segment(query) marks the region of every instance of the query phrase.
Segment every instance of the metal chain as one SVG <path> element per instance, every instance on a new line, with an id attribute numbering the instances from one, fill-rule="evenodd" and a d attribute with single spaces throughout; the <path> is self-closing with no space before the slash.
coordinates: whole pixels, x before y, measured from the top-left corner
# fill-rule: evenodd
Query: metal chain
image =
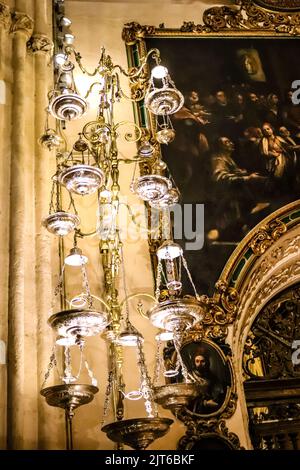
<path id="1" fill-rule="evenodd" d="M 52 353 L 50 357 L 50 361 L 47 367 L 47 370 L 44 376 L 44 380 L 42 386 L 42 388 L 44 388 L 49 378 L 51 372 L 53 368 L 53 366 L 57 366 L 56 357 L 56 349 L 55 344 L 52 349 Z"/>
<path id="2" fill-rule="evenodd" d="M 58 282 L 54 290 L 54 291 L 51 303 L 51 310 L 52 312 L 55 306 L 56 297 L 63 292 L 62 291 L 62 290 L 64 282 L 64 276 L 65 264 L 63 264 L 61 271 L 61 273 L 59 277 Z"/>
<path id="3" fill-rule="evenodd" d="M 200 300 L 200 297 L 197 291 L 194 283 L 190 272 L 186 261 L 183 255 L 181 255 L 183 265 L 186 270 L 190 281 L 194 291 L 196 299 L 199 300 Z"/>
<path id="4" fill-rule="evenodd" d="M 78 214 L 75 204 L 72 194 L 69 191 L 70 202 L 67 210 L 69 211 L 71 208 L 72 207 L 73 207 L 75 215 L 79 215 Z"/>
<path id="5" fill-rule="evenodd" d="M 122 266 L 122 277 L 124 290 L 125 298 L 125 305 L 126 319 L 126 323 L 129 323 L 129 312 L 128 295 L 126 279 L 125 264 L 124 259 L 123 246 L 121 242 L 120 245 L 121 260 Z"/>
<path id="6" fill-rule="evenodd" d="M 113 364 L 112 363 L 108 376 L 108 380 L 105 395 L 104 405 L 102 418 L 100 422 L 101 422 L 101 427 L 103 426 L 105 422 L 110 410 L 111 398 L 112 385 L 115 377 L 115 369 Z"/>
<path id="7" fill-rule="evenodd" d="M 152 417 L 157 416 L 157 411 L 156 407 L 153 411 L 154 404 L 153 395 L 153 391 L 151 387 L 151 380 L 148 374 L 147 367 L 146 368 L 145 358 L 142 345 L 142 342 L 138 338 L 137 345 L 138 365 L 140 369 L 141 377 L 141 385 L 140 389 L 143 395 L 145 402 L 145 407 L 148 417 Z"/>
<path id="8" fill-rule="evenodd" d="M 85 367 L 91 380 L 91 385 L 98 387 L 98 382 L 92 370 L 89 365 L 87 360 L 85 358 L 84 363 Z"/>
<path id="9" fill-rule="evenodd" d="M 93 298 L 91 294 L 89 283 L 87 275 L 87 272 L 85 264 L 81 264 L 81 269 L 83 282 L 82 285 L 87 297 L 88 308 L 92 308 L 93 306 Z"/>
<path id="10" fill-rule="evenodd" d="M 156 284 L 155 297 L 157 302 L 159 302 L 160 293 L 161 277 L 163 269 L 162 266 L 161 260 L 159 258 L 157 268 Z"/>
<path id="11" fill-rule="evenodd" d="M 191 381 L 189 378 L 188 372 L 184 363 L 183 362 L 180 352 L 181 342 L 181 332 L 179 331 L 175 331 L 177 332 L 174 332 L 173 342 L 177 353 L 177 361 L 178 359 L 182 370 L 182 374 L 186 383 L 190 383 Z"/>
<path id="12" fill-rule="evenodd" d="M 53 182 L 52 183 L 51 193 L 50 198 L 49 213 L 50 214 L 54 213 L 56 211 L 54 203 L 55 189 L 56 185 L 56 181 L 52 178 Z"/>
<path id="13" fill-rule="evenodd" d="M 160 339 L 157 342 L 157 347 L 155 357 L 155 362 L 153 378 L 153 386 L 154 386 L 158 385 L 160 376 L 162 363 L 161 358 L 161 347 L 162 343 Z"/>

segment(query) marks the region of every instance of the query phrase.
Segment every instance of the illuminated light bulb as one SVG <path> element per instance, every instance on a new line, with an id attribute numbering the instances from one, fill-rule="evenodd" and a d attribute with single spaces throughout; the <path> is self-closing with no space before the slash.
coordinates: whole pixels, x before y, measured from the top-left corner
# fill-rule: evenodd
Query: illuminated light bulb
<path id="1" fill-rule="evenodd" d="M 112 194 L 110 190 L 105 188 L 105 189 L 102 190 L 99 195 L 101 197 L 99 198 L 110 199 L 112 195 Z"/>
<path id="2" fill-rule="evenodd" d="M 137 346 L 139 342 L 143 343 L 144 339 L 140 332 L 130 323 L 127 323 L 125 330 L 121 333 L 120 334 L 115 341 L 118 345 L 121 345 L 125 347 L 130 346 Z"/>
<path id="3" fill-rule="evenodd" d="M 60 345 L 61 346 L 66 346 L 64 347 L 72 346 L 76 344 L 76 337 L 70 337 L 58 336 L 56 340 L 56 344 Z"/>
<path id="4" fill-rule="evenodd" d="M 66 55 L 62 53 L 59 53 L 55 55 L 54 58 L 56 65 L 62 66 L 66 61 L 67 60 L 67 56 Z"/>
<path id="5" fill-rule="evenodd" d="M 138 155 L 142 158 L 151 158 L 153 155 L 155 151 L 155 148 L 147 141 L 146 141 L 142 143 L 138 150 Z"/>
<path id="6" fill-rule="evenodd" d="M 156 335 L 155 338 L 158 341 L 169 341 L 173 340 L 174 334 L 173 336 L 173 332 L 167 331 L 162 331 Z"/>
<path id="7" fill-rule="evenodd" d="M 159 65 L 158 65 L 154 67 L 151 72 L 152 76 L 153 77 L 157 79 L 161 79 L 166 77 L 168 74 L 168 70 L 166 67 Z"/>
<path id="8" fill-rule="evenodd" d="M 75 38 L 73 34 L 68 33 L 64 35 L 64 40 L 66 44 L 73 44 Z"/>
<path id="9" fill-rule="evenodd" d="M 65 258 L 65 262 L 68 266 L 79 267 L 84 265 L 88 263 L 88 259 L 86 256 L 82 255 L 82 250 L 77 247 L 73 247 L 70 251 L 69 255 Z"/>
<path id="10" fill-rule="evenodd" d="M 181 256 L 183 251 L 182 250 L 181 246 L 177 244 L 170 240 L 167 240 L 159 247 L 157 251 L 157 255 L 159 259 L 173 259 L 177 258 Z"/>
<path id="11" fill-rule="evenodd" d="M 63 26 L 67 27 L 71 25 L 72 23 L 72 21 L 68 18 L 64 16 L 62 17 L 61 17 L 60 21 L 60 25 Z"/>

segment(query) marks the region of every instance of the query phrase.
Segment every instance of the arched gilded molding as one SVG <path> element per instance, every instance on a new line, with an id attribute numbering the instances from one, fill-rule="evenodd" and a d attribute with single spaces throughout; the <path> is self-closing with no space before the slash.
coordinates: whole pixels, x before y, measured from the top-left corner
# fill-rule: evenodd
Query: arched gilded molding
<path id="1" fill-rule="evenodd" d="M 2 27 L 7 30 L 9 30 L 11 26 L 11 15 L 9 6 L 2 2 L 0 2 L 0 27 Z"/>
<path id="2" fill-rule="evenodd" d="M 27 49 L 29 52 L 36 53 L 42 53 L 51 54 L 51 53 L 53 49 L 53 43 L 49 37 L 48 39 L 48 36 L 41 34 L 36 33 L 32 35 L 27 43 Z"/>
<path id="3" fill-rule="evenodd" d="M 283 237 L 287 236 L 290 230 L 300 223 L 300 200 L 297 201 L 289 204 L 272 213 L 251 230 L 238 246 L 233 253 L 227 262 L 220 276 L 220 281 L 235 289 L 239 292 L 247 274 L 256 261 L 262 256 L 279 240 Z"/>
<path id="4" fill-rule="evenodd" d="M 236 380 L 236 390 L 239 402 L 246 434 L 248 433 L 248 415 L 243 386 L 242 364 L 243 348 L 252 323 L 264 306 L 277 294 L 300 280 L 300 199 L 277 210 L 262 221 L 243 239 L 226 264 L 220 278 L 223 283 L 227 285 L 227 289 L 234 289 L 238 299 L 235 305 L 235 318 L 230 328 L 233 367 Z"/>

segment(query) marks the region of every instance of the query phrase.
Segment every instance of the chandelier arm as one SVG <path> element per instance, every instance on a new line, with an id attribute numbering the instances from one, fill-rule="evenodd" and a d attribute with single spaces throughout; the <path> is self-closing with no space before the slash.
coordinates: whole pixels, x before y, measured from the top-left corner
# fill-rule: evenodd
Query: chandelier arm
<path id="1" fill-rule="evenodd" d="M 100 64 L 95 68 L 93 72 L 89 72 L 82 64 L 81 59 L 81 54 L 78 52 L 73 48 L 71 48 L 75 58 L 76 62 L 80 68 L 83 74 L 86 74 L 91 77 L 96 76 L 100 68 Z"/>
<path id="2" fill-rule="evenodd" d="M 84 99 L 87 99 L 90 94 L 92 91 L 94 87 L 94 86 L 99 85 L 101 86 L 101 83 L 99 82 L 94 82 L 88 89 L 85 95 L 84 94 Z"/>
<path id="3" fill-rule="evenodd" d="M 156 61 L 156 65 L 159 65 L 161 61 L 160 56 L 160 51 L 156 48 L 151 48 L 145 56 L 141 58 L 141 64 L 138 69 L 138 70 L 135 71 L 134 69 L 130 71 L 126 72 L 124 68 L 117 64 L 112 68 L 114 69 L 112 70 L 117 69 L 125 76 L 130 79 L 138 77 L 145 66 L 149 57 L 152 55 L 152 58 Z"/>
<path id="4" fill-rule="evenodd" d="M 133 125 L 134 129 L 138 131 L 138 135 L 133 139 L 130 139 L 131 134 L 130 133 L 126 133 L 125 136 L 125 140 L 128 142 L 135 143 L 139 141 L 141 139 L 142 135 L 142 131 L 140 127 L 133 122 L 129 121 L 121 121 L 114 126 L 114 131 L 116 131 L 119 127 L 123 127 L 125 125 Z M 127 135 L 128 137 L 128 138 L 126 137 Z"/>
<path id="5" fill-rule="evenodd" d="M 98 233 L 96 229 L 94 231 L 87 233 L 83 233 L 80 229 L 76 229 L 77 236 L 81 238 L 93 236 Z"/>
<path id="6" fill-rule="evenodd" d="M 138 98 L 133 98 L 129 96 L 120 88 L 120 92 L 123 98 L 125 98 L 125 99 L 134 103 L 142 101 L 145 97 L 146 93 L 146 90 L 144 90 L 142 95 Z"/>

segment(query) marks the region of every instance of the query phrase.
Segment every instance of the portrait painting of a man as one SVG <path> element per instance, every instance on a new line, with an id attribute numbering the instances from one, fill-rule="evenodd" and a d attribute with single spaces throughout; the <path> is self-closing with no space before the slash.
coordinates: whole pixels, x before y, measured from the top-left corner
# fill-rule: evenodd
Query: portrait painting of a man
<path id="1" fill-rule="evenodd" d="M 198 414 L 211 414 L 217 412 L 222 406 L 226 397 L 227 391 L 231 384 L 230 376 L 230 372 L 223 356 L 221 352 L 214 343 L 213 343 L 204 340 L 200 342 L 193 342 L 184 346 L 181 351 L 182 360 L 187 369 L 189 379 L 193 382 L 201 384 L 203 391 L 203 395 L 195 400 L 191 403 L 189 409 Z"/>

